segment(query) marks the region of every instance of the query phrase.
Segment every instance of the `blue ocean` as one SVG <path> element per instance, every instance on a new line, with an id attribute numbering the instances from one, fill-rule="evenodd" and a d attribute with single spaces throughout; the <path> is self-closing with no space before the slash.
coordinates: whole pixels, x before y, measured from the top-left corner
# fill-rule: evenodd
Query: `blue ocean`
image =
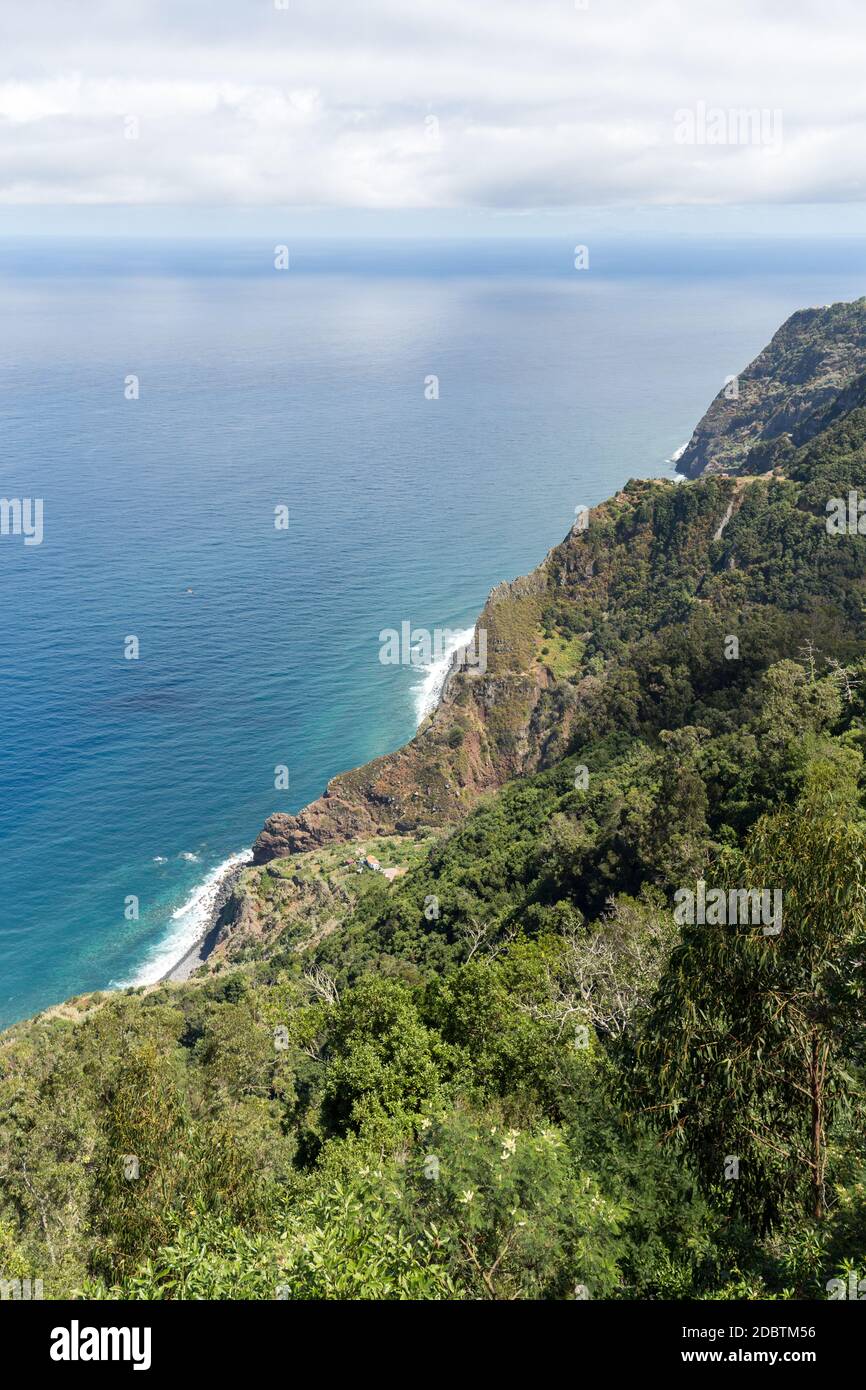
<path id="1" fill-rule="evenodd" d="M 567 531 L 579 506 L 596 504 L 633 476 L 672 476 L 670 460 L 726 377 L 744 366 L 795 308 L 856 297 L 866 290 L 866 249 L 860 243 L 607 241 L 591 248 L 590 269 L 576 271 L 572 245 L 557 240 L 291 243 L 288 270 L 274 269 L 274 243 L 67 241 L 0 242 L 0 496 L 43 500 L 42 544 L 0 535 L 0 882 L 0 1025 L 83 991 L 159 978 L 200 933 L 221 868 L 248 848 L 269 813 L 296 810 L 322 791 L 328 778 L 408 740 L 435 691 L 439 672 L 380 664 L 379 631 L 400 626 L 467 629 L 494 583 L 531 569 Z M 288 788 L 275 789 L 276 768 L 288 768 Z"/>

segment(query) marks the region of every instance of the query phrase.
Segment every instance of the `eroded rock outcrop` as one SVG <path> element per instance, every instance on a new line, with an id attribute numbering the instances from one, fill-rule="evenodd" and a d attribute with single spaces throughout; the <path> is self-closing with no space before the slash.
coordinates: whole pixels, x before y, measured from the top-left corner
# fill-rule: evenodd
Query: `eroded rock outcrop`
<path id="1" fill-rule="evenodd" d="M 866 297 L 852 302 L 801 310 L 790 316 L 755 360 L 721 390 L 697 426 L 676 468 L 690 479 L 705 473 L 765 473 L 784 460 L 786 452 L 806 442 L 825 428 L 836 409 L 847 410 L 853 405 L 852 394 L 866 399 Z"/>
<path id="2" fill-rule="evenodd" d="M 494 588 L 476 625 L 476 650 L 478 629 L 486 631 L 486 669 L 456 659 L 447 676 L 439 704 L 407 746 L 332 779 L 322 796 L 295 815 L 277 814 L 269 818 L 254 845 L 254 863 L 261 864 L 277 857 L 309 851 L 331 841 L 360 840 L 381 834 L 408 833 L 422 827 L 443 827 L 461 818 L 483 793 L 534 767 L 539 737 L 533 730 L 533 716 L 550 677 L 545 667 L 535 660 L 537 628 L 549 583 L 546 560 L 533 574 Z"/>

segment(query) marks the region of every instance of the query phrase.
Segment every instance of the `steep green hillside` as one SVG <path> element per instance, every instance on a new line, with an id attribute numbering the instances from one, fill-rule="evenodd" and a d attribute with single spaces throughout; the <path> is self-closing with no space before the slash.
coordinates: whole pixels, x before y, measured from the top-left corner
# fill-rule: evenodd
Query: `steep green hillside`
<path id="1" fill-rule="evenodd" d="M 495 591 L 481 616 L 492 658 L 488 672 L 454 672 L 441 707 L 406 748 L 334 780 L 327 795 L 296 817 L 273 817 L 236 888 L 218 950 L 191 982 L 77 1000 L 0 1036 L 0 1275 L 43 1277 L 47 1293 L 152 1298 L 638 1298 L 825 1297 L 827 1280 L 866 1263 L 866 1167 L 863 1160 L 866 853 L 863 765 L 866 748 L 866 537 L 827 533 L 826 501 L 866 482 L 866 413 L 855 390 L 836 395 L 819 430 L 785 443 L 784 476 L 707 477 L 691 483 L 632 482 L 554 549 L 531 577 Z M 680 910 L 715 890 L 729 916 Z M 778 920 L 752 910 L 763 891 L 781 896 Z M 387 873 L 357 867 L 371 855 Z"/>

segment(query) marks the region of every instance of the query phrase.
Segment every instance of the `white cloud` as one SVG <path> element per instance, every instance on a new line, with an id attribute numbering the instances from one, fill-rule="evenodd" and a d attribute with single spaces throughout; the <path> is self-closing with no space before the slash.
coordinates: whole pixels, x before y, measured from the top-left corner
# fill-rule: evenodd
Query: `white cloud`
<path id="1" fill-rule="evenodd" d="M 293 0 L 282 11 L 269 0 L 33 0 L 5 17 L 6 45 L 0 64 L 0 203 L 252 204 L 306 207 L 538 209 L 625 203 L 680 204 L 863 200 L 866 92 L 861 70 L 866 18 L 858 0 L 738 0 L 715 6 L 693 0 L 591 0 L 588 11 L 564 0 Z M 674 138 L 674 112 L 700 104 L 723 109 L 762 108 L 782 113 L 783 139 L 777 149 L 751 145 L 679 145 Z"/>

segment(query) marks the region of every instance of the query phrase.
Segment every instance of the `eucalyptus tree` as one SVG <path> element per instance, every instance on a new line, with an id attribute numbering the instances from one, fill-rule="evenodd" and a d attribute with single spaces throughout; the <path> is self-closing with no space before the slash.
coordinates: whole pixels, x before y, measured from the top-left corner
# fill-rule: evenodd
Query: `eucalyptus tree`
<path id="1" fill-rule="evenodd" d="M 761 1230 L 773 1225 L 792 1201 L 819 1220 L 826 1207 L 828 1152 L 835 1120 L 854 1092 L 848 1068 L 862 1047 L 863 964 L 866 947 L 866 834 L 855 802 L 841 800 L 827 784 L 812 788 L 801 803 L 757 821 L 743 852 L 729 853 L 718 869 L 727 887 L 783 890 L 781 930 L 747 922 L 687 926 L 664 974 L 637 1048 L 628 1090 L 639 1111 L 693 1158 L 705 1190 L 728 1190 L 731 1205 Z"/>

